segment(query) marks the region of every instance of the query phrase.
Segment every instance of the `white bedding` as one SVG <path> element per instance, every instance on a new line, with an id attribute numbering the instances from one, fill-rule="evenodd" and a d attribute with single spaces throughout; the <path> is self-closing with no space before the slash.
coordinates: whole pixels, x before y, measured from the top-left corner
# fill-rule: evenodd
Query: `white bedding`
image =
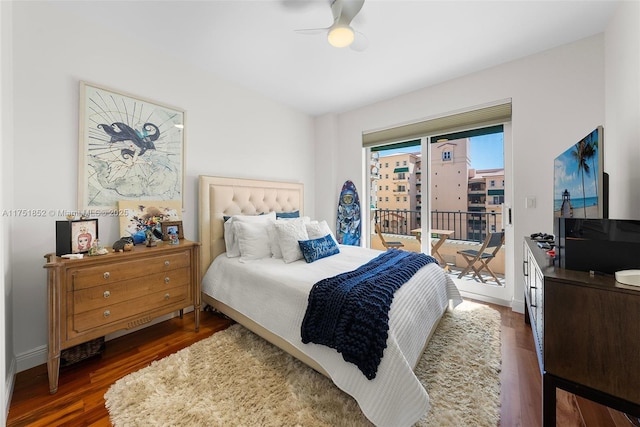
<path id="1" fill-rule="evenodd" d="M 306 311 L 308 295 L 313 284 L 322 279 L 355 269 L 381 253 L 379 251 L 358 247 L 340 245 L 340 253 L 308 264 L 303 259 L 286 265 L 281 259 L 267 258 L 245 262 L 222 254 L 214 260 L 203 279 L 202 289 L 204 293 L 233 308 L 284 339 L 318 362 L 338 387 L 355 398 L 365 416 L 377 426 L 409 426 L 419 420 L 429 409 L 429 396 L 412 371 L 421 354 L 426 340 L 431 334 L 451 300 L 455 306 L 463 300 L 452 281 L 437 264 L 429 264 L 418 271 L 414 277 L 396 292 L 391 306 L 387 347 L 375 378 L 369 381 L 355 365 L 344 361 L 341 355 L 333 349 L 322 345 L 302 343 L 300 328 Z"/>

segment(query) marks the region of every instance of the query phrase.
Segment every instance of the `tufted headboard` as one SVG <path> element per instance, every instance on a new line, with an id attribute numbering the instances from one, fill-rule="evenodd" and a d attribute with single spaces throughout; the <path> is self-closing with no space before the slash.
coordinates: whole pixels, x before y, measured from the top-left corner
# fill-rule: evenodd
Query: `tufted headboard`
<path id="1" fill-rule="evenodd" d="M 201 278 L 215 257 L 225 251 L 223 231 L 224 216 L 230 216 L 238 214 L 254 215 L 271 212 L 290 212 L 298 210 L 302 216 L 304 203 L 303 184 L 299 183 L 255 180 L 206 176 L 200 175 L 199 180 L 199 237 L 201 245 Z"/>

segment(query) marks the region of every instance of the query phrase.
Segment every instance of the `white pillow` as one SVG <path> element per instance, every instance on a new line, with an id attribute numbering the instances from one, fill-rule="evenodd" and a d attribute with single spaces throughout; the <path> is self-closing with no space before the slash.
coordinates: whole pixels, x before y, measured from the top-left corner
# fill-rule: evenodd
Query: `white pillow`
<path id="1" fill-rule="evenodd" d="M 235 236 L 233 232 L 233 224 L 235 218 L 231 217 L 225 221 L 224 226 L 224 232 L 223 232 L 225 244 L 226 254 L 229 257 L 236 257 L 240 256 L 239 248 Z"/>
<path id="2" fill-rule="evenodd" d="M 297 221 L 301 221 L 306 224 L 311 222 L 311 218 L 308 216 L 301 216 L 303 217 L 289 218 L 277 218 L 277 221 L 285 221 L 290 220 Z"/>
<path id="3" fill-rule="evenodd" d="M 255 260 L 270 257 L 271 255 L 268 232 L 267 231 L 271 224 L 266 222 L 253 222 L 235 221 L 233 226 L 240 252 L 240 260 Z"/>
<path id="4" fill-rule="evenodd" d="M 271 212 L 263 215 L 235 215 L 228 219 L 224 224 L 224 236 L 226 253 L 228 257 L 237 257 L 241 255 L 237 240 L 233 226 L 233 222 L 245 222 L 270 223 L 276 220 L 275 212 Z"/>
<path id="5" fill-rule="evenodd" d="M 278 259 L 282 259 L 282 252 L 280 248 L 277 231 L 275 227 L 275 223 L 271 224 L 267 230 L 269 237 L 269 242 L 270 244 L 272 257 Z"/>
<path id="6" fill-rule="evenodd" d="M 282 253 L 282 257 L 285 263 L 290 263 L 303 258 L 303 255 L 299 246 L 298 241 L 303 240 L 309 240 L 304 221 L 301 217 L 299 220 L 276 221 L 274 225 L 278 236 L 279 245 Z"/>
<path id="7" fill-rule="evenodd" d="M 333 233 L 325 220 L 319 221 L 321 222 L 316 221 L 312 221 L 309 223 L 305 224 L 309 239 L 316 239 L 321 238 L 329 234 L 337 245 L 337 241 Z"/>
<path id="8" fill-rule="evenodd" d="M 271 226 L 268 231 L 271 247 L 272 257 L 278 259 L 283 259 L 282 251 L 280 247 L 278 236 L 275 226 Z M 301 221 L 306 224 L 312 222 L 309 216 L 305 216 L 303 217 L 281 218 L 276 218 L 276 222 L 285 221 L 295 221 L 299 222 Z"/>

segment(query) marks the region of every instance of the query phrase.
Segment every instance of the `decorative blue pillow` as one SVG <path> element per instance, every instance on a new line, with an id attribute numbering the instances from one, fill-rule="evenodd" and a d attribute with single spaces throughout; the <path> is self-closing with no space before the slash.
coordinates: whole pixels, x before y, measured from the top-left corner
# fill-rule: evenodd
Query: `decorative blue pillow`
<path id="1" fill-rule="evenodd" d="M 302 241 L 298 241 L 301 251 L 306 262 L 311 263 L 319 259 L 339 253 L 339 249 L 333 238 L 329 234 L 323 237 L 315 239 Z"/>
<path id="2" fill-rule="evenodd" d="M 276 218 L 299 218 L 300 216 L 300 214 L 299 209 L 298 211 L 286 212 L 276 212 Z"/>

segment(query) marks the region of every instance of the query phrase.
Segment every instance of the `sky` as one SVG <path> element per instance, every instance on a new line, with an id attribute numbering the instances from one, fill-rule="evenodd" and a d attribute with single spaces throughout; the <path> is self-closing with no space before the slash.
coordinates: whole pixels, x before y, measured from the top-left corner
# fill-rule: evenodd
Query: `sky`
<path id="1" fill-rule="evenodd" d="M 554 200 L 562 200 L 562 193 L 565 189 L 569 192 L 572 199 L 583 197 L 583 177 L 584 179 L 584 197 L 593 197 L 597 196 L 599 173 L 599 166 L 597 157 L 588 162 L 589 169 L 589 173 L 582 174 L 572 153 L 574 145 L 560 155 L 554 160 Z"/>
<path id="2" fill-rule="evenodd" d="M 497 133 L 470 138 L 471 162 L 471 166 L 476 169 L 481 169 L 504 168 L 504 154 L 503 133 Z"/>
<path id="3" fill-rule="evenodd" d="M 471 162 L 471 167 L 475 169 L 483 169 L 504 168 L 504 154 L 503 133 L 492 134 L 475 137 L 470 138 Z M 419 146 L 390 150 L 380 152 L 381 156 L 405 152 L 419 152 Z"/>

